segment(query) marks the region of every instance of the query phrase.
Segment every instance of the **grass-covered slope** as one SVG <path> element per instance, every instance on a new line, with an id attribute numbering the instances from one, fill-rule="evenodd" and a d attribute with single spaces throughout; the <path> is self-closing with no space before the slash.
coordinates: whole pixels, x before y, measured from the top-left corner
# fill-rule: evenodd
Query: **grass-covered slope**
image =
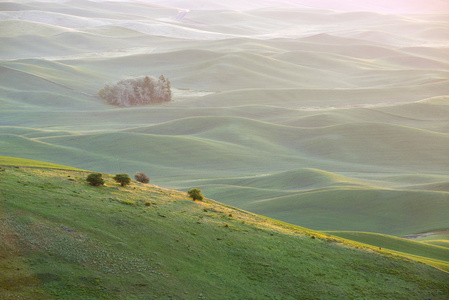
<path id="1" fill-rule="evenodd" d="M 416 240 L 427 243 L 447 247 L 449 248 L 449 230 L 441 230 L 433 232 L 430 234 L 424 234 L 417 237 Z"/>
<path id="2" fill-rule="evenodd" d="M 136 182 L 122 188 L 106 174 L 106 187 L 91 187 L 85 182 L 86 173 L 62 170 L 4 167 L 0 173 L 0 235 L 0 299 L 10 299 L 19 297 L 38 299 L 56 298 L 73 299 L 127 298 L 228 299 L 262 299 L 371 298 L 444 299 L 449 292 L 449 274 L 424 264 L 410 261 L 399 256 L 328 236 L 302 228 L 275 221 L 211 201 L 193 202 L 185 193 Z"/>
<path id="3" fill-rule="evenodd" d="M 386 250 L 386 249 L 399 252 L 413 259 L 416 259 L 433 265 L 443 269 L 449 272 L 449 249 L 435 243 L 427 243 L 401 238 L 375 233 L 342 231 L 331 231 L 327 233 L 347 239 L 359 242 L 366 244 L 380 247 L 382 249 Z M 440 240 L 441 244 L 444 245 L 446 241 Z"/>
<path id="4" fill-rule="evenodd" d="M 288 222 L 304 226 L 304 224 L 318 230 L 352 230 L 348 228 L 357 228 L 357 231 L 365 231 L 383 233 L 400 236 L 415 233 L 430 231 L 448 227 L 447 211 L 449 210 L 449 194 L 445 192 L 423 191 L 406 191 L 375 188 L 351 187 L 331 187 L 297 193 L 290 195 L 241 203 L 240 207 L 260 214 L 265 215 Z"/>
<path id="5" fill-rule="evenodd" d="M 37 168 L 44 168 L 53 169 L 64 170 L 81 171 L 85 171 L 83 170 L 67 166 L 51 163 L 40 161 L 20 158 L 0 156 L 0 166 L 26 167 Z"/>

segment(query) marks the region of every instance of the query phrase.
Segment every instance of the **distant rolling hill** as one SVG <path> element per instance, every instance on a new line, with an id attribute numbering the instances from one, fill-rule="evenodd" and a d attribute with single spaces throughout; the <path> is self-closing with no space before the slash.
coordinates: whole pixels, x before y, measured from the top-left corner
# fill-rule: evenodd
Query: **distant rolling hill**
<path id="1" fill-rule="evenodd" d="M 446 228 L 447 222 L 445 215 L 449 204 L 448 192 L 409 191 L 383 190 L 384 189 L 340 187 L 320 189 L 269 199 L 264 199 L 239 203 L 239 207 L 265 215 L 303 226 L 307 225 L 318 230 L 348 230 L 352 228 L 358 231 L 368 231 L 401 236 L 413 232 L 423 232 Z"/>

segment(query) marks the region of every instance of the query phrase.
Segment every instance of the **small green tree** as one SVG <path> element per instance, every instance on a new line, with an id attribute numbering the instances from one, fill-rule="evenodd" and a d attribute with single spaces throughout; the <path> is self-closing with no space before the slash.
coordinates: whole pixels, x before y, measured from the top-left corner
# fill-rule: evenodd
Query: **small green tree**
<path id="1" fill-rule="evenodd" d="M 93 186 L 97 186 L 104 185 L 105 182 L 103 178 L 101 173 L 92 173 L 88 175 L 87 179 L 86 179 L 89 184 Z"/>
<path id="2" fill-rule="evenodd" d="M 125 186 L 130 184 L 131 183 L 131 179 L 129 175 L 125 173 L 120 173 L 122 174 L 116 174 L 113 178 L 115 181 L 121 184 L 121 186 Z"/>
<path id="3" fill-rule="evenodd" d="M 150 178 L 144 173 L 140 172 L 138 172 L 134 174 L 134 177 L 136 181 L 143 183 L 148 183 L 150 182 Z"/>
<path id="4" fill-rule="evenodd" d="M 189 189 L 188 193 L 191 198 L 195 201 L 196 200 L 202 200 L 204 199 L 204 195 L 203 195 L 201 190 L 197 188 L 194 188 L 190 190 Z"/>

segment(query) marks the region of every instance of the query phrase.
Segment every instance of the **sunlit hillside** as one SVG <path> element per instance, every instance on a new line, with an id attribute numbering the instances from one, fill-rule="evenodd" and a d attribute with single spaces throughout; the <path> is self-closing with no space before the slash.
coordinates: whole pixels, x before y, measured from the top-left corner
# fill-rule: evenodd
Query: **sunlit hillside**
<path id="1" fill-rule="evenodd" d="M 410 253 L 396 252 L 338 238 L 334 236 L 291 225 L 218 203 L 212 200 L 193 201 L 184 193 L 134 181 L 130 185 L 122 187 L 105 173 L 105 186 L 93 187 L 86 182 L 88 171 L 79 171 L 57 165 L 47 166 L 38 162 L 1 157 L 2 164 L 12 164 L 0 169 L 0 299 L 143 299 L 147 298 L 180 299 L 313 299 L 370 298 L 445 299 L 449 290 L 449 274 L 441 270 L 449 270 L 448 248 L 417 242 L 408 242 L 419 245 L 410 260 Z M 383 236 L 376 242 L 383 242 L 387 249 L 395 238 Z"/>

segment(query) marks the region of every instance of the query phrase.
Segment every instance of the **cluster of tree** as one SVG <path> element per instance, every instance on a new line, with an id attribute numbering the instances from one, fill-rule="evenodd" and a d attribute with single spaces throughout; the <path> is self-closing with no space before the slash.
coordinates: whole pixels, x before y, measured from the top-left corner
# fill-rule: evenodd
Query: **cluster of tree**
<path id="1" fill-rule="evenodd" d="M 102 98 L 106 100 L 109 104 L 127 107 L 161 103 L 171 101 L 172 96 L 171 91 L 171 85 L 169 80 L 162 75 L 158 78 L 147 76 L 143 77 L 124 79 L 113 85 L 108 84 L 99 91 L 98 95 Z"/>
<path id="2" fill-rule="evenodd" d="M 102 177 L 102 173 L 92 173 L 88 175 L 86 180 L 90 185 L 95 186 L 99 186 L 104 185 L 105 181 Z M 131 179 L 129 175 L 125 173 L 119 173 L 121 174 L 116 174 L 113 178 L 116 182 L 121 184 L 121 186 L 125 186 L 131 184 Z M 199 188 L 194 188 L 190 190 L 189 189 L 188 194 L 194 201 L 199 200 L 203 200 L 204 196 Z M 141 172 L 134 173 L 135 180 L 142 183 L 149 183 L 150 179 L 146 174 Z"/>
<path id="3" fill-rule="evenodd" d="M 105 181 L 103 178 L 101 173 L 92 173 L 88 175 L 86 180 L 90 185 L 95 186 L 99 186 L 104 185 Z M 121 186 L 125 186 L 130 184 L 131 183 L 131 179 L 129 175 L 125 173 L 118 173 L 120 174 L 116 174 L 113 178 L 116 182 L 121 184 Z M 146 174 L 141 172 L 137 172 L 134 176 L 135 180 L 138 181 L 142 183 L 149 183 L 150 179 Z"/>

